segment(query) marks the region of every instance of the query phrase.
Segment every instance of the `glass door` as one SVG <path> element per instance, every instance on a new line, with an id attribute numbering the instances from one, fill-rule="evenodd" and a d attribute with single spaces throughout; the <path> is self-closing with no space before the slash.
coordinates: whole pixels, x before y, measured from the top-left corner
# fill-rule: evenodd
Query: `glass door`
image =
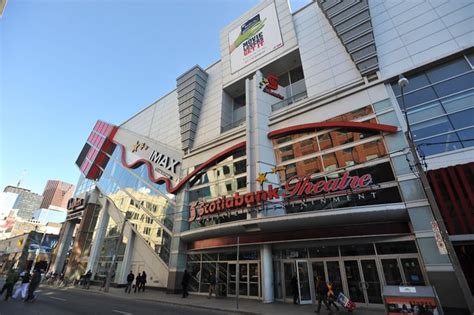
<path id="1" fill-rule="evenodd" d="M 294 275 L 296 278 L 296 272 L 295 263 L 293 262 L 283 262 L 284 280 L 285 295 L 285 299 L 288 301 L 293 301 L 293 290 L 291 285 L 291 281 Z"/>
<path id="2" fill-rule="evenodd" d="M 312 304 L 311 293 L 309 278 L 308 263 L 306 260 L 298 260 L 296 261 L 297 269 L 297 281 L 298 279 L 299 290 L 300 304 Z"/>
<path id="3" fill-rule="evenodd" d="M 336 298 L 339 293 L 339 292 L 343 292 L 343 287 L 339 261 L 326 261 L 327 276 L 326 280 L 327 282 L 331 282 L 333 285 L 333 290 L 336 296 Z"/>
<path id="4" fill-rule="evenodd" d="M 344 260 L 345 273 L 347 284 L 349 297 L 353 302 L 360 303 L 366 303 L 363 290 L 363 286 L 359 267 L 358 260 Z"/>
<path id="5" fill-rule="evenodd" d="M 259 295 L 259 272 L 258 263 L 249 263 L 249 269 L 248 267 L 249 273 L 249 296 L 256 297 L 260 296 Z"/>
<path id="6" fill-rule="evenodd" d="M 402 277 L 399 266 L 398 261 L 396 258 L 390 258 L 384 259 L 384 257 L 381 261 L 384 276 L 386 285 L 395 285 L 400 286 L 405 284 Z"/>
<path id="7" fill-rule="evenodd" d="M 365 260 L 360 260 L 364 280 L 363 283 L 363 289 L 367 299 L 367 303 L 372 304 L 381 304 L 383 303 L 381 295 L 381 286 L 380 282 L 377 268 L 376 261 L 372 259 Z"/>

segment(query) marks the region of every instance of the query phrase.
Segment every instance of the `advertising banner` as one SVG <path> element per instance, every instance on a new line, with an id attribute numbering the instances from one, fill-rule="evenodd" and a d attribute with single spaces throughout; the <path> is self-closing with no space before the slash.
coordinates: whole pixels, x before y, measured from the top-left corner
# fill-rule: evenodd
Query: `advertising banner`
<path id="1" fill-rule="evenodd" d="M 276 12 L 275 5 L 271 4 L 249 19 L 239 27 L 232 30 L 228 34 L 231 69 L 232 73 L 237 71 L 283 45 L 280 29 Z"/>

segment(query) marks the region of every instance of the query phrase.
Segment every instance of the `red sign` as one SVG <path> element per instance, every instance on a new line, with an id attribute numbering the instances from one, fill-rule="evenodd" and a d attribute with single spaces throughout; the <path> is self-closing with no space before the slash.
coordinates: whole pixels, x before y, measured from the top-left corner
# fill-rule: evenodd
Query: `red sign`
<path id="1" fill-rule="evenodd" d="M 280 99 L 283 100 L 285 97 L 279 93 L 277 91 L 279 87 L 278 83 L 279 79 L 279 77 L 275 75 L 271 74 L 270 74 L 260 82 L 259 86 L 262 90 L 263 87 L 263 92 L 264 92 Z"/>
<path id="2" fill-rule="evenodd" d="M 229 211 L 245 207 L 251 207 L 261 205 L 262 202 L 277 199 L 281 197 L 286 198 L 303 197 L 306 195 L 316 195 L 322 193 L 329 193 L 342 190 L 364 188 L 368 186 L 372 183 L 372 177 L 369 173 L 361 176 L 350 176 L 347 171 L 341 178 L 327 180 L 323 179 L 314 183 L 310 181 L 312 176 L 305 176 L 301 177 L 297 176 L 290 178 L 285 185 L 285 192 L 279 193 L 280 188 L 268 185 L 268 189 L 254 192 L 250 192 L 243 194 L 235 193 L 234 196 L 226 197 L 222 197 L 210 202 L 202 201 L 193 202 L 190 206 L 190 217 L 188 221 L 192 222 L 205 216 L 222 212 Z"/>

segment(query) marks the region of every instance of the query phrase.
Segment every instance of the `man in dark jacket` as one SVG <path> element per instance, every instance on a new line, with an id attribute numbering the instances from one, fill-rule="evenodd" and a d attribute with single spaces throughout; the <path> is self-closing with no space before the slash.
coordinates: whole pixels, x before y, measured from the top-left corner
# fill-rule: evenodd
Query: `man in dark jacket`
<path id="1" fill-rule="evenodd" d="M 184 270 L 184 274 L 183 275 L 181 285 L 182 283 L 182 291 L 183 289 L 182 297 L 185 298 L 189 295 L 188 291 L 188 287 L 190 280 L 190 275 L 187 270 Z"/>
<path id="2" fill-rule="evenodd" d="M 209 274 L 209 279 L 208 277 L 209 285 L 209 294 L 208 298 L 211 298 L 213 293 L 215 296 L 216 294 L 216 287 L 217 281 L 215 276 L 213 272 L 211 271 Z"/>
<path id="3" fill-rule="evenodd" d="M 130 271 L 129 275 L 127 277 L 127 286 L 125 288 L 125 293 L 130 293 L 131 291 L 132 284 L 135 278 L 135 277 L 132 271 Z"/>
<path id="4" fill-rule="evenodd" d="M 35 270 L 31 278 L 30 283 L 28 289 L 28 294 L 26 300 L 25 298 L 25 302 L 33 300 L 35 297 L 34 293 L 37 288 L 38 288 L 41 281 L 41 274 L 40 270 Z"/>
<path id="5" fill-rule="evenodd" d="M 137 291 L 137 289 L 139 293 L 139 289 L 141 285 L 141 282 L 142 278 L 140 273 L 138 271 L 138 275 L 136 276 L 134 288 L 134 293 L 138 292 Z"/>
<path id="6" fill-rule="evenodd" d="M 141 277 L 140 285 L 139 290 L 140 292 L 140 288 L 144 293 L 145 289 L 145 285 L 147 281 L 147 274 L 143 270 Z"/>
<path id="7" fill-rule="evenodd" d="M 2 288 L 0 292 L 0 295 L 3 295 L 3 293 L 6 289 L 6 295 L 4 300 L 7 301 L 10 296 L 11 298 L 14 286 L 18 279 L 18 275 L 16 271 L 12 268 L 11 268 L 8 273 L 7 276 L 6 281 Z"/>
<path id="8" fill-rule="evenodd" d="M 318 306 L 317 310 L 314 312 L 318 313 L 320 312 L 322 301 L 326 307 L 328 311 L 332 311 L 327 303 L 327 299 L 328 291 L 326 283 L 323 281 L 321 276 L 317 276 L 316 281 L 315 288 L 317 296 Z"/>

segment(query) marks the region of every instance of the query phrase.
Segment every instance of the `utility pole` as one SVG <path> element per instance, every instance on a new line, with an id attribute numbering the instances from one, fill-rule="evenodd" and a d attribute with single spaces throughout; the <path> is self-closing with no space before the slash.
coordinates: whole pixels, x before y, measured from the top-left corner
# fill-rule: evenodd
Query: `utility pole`
<path id="1" fill-rule="evenodd" d="M 408 142 L 410 151 L 414 159 L 416 170 L 421 181 L 421 183 L 431 208 L 433 216 L 439 228 L 441 236 L 445 244 L 449 258 L 453 266 L 454 272 L 462 291 L 470 313 L 474 315 L 474 301 L 470 291 L 469 286 L 465 277 L 451 241 L 448 234 L 444 221 L 431 188 L 427 177 L 417 153 L 417 152 L 410 126 L 408 115 L 405 103 L 404 88 L 408 85 L 409 81 L 402 75 L 400 74 L 398 82 L 401 92 L 402 108 L 404 112 L 404 116 L 407 127 L 407 130 L 405 134 Z"/>
<path id="2" fill-rule="evenodd" d="M 106 278 L 106 283 L 104 288 L 104 292 L 109 292 L 110 284 L 111 280 L 111 276 L 114 270 L 117 254 L 118 250 L 119 251 L 121 243 L 122 243 L 123 235 L 126 223 L 129 217 L 129 213 L 128 210 L 125 214 L 123 223 L 122 224 L 121 229 L 114 251 L 111 264 L 108 270 Z"/>
<path id="3" fill-rule="evenodd" d="M 240 239 L 238 235 L 237 237 L 237 248 L 236 267 L 236 308 L 239 309 L 239 298 L 240 280 L 240 268 L 239 264 L 240 246 Z"/>

